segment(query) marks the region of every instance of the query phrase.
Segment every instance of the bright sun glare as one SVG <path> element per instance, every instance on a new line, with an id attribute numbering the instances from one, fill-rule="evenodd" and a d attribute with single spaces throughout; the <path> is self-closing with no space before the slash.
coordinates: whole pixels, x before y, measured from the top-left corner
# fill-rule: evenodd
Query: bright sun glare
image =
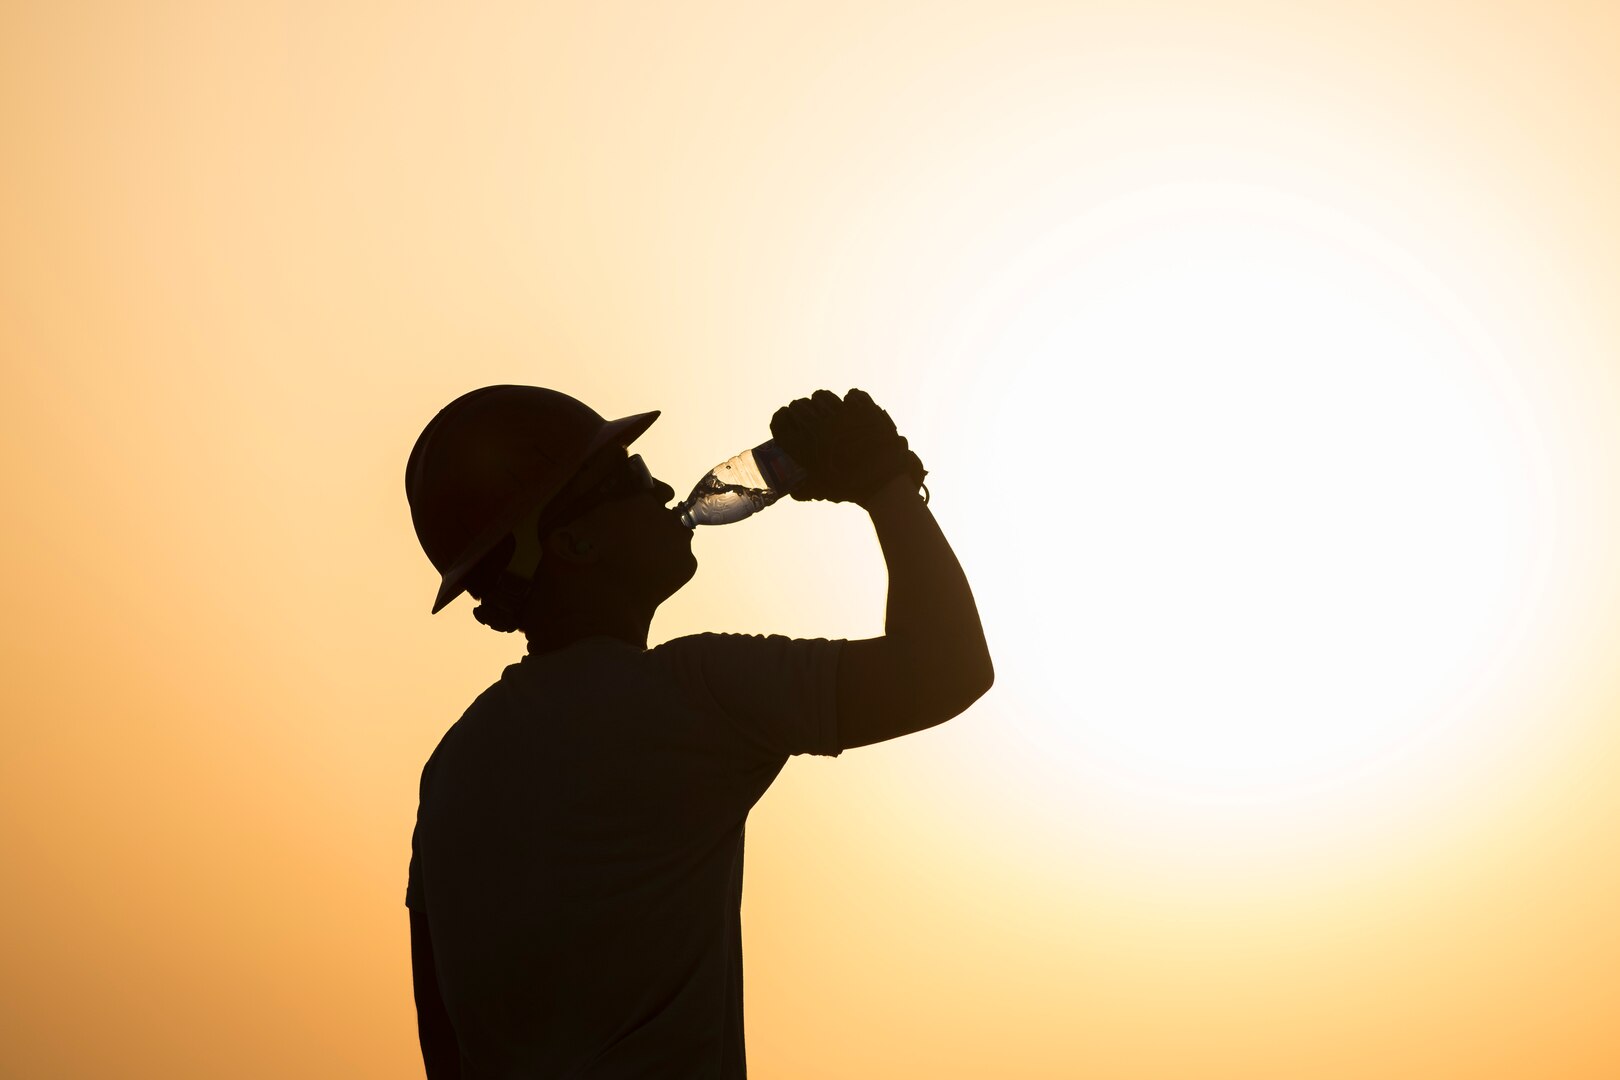
<path id="1" fill-rule="evenodd" d="M 1465 739 L 1463 719 L 1510 675 L 1512 644 L 1524 639 L 1537 580 L 1539 451 L 1524 401 L 1480 321 L 1401 247 L 1332 208 L 1281 192 L 1236 184 L 1171 184 L 1141 191 L 1085 214 L 997 277 L 964 319 L 971 358 L 959 414 L 980 417 L 970 453 L 981 489 L 997 490 L 1000 509 L 959 525 L 981 557 L 972 574 L 997 658 L 1000 707 L 1073 775 L 1185 808 L 1260 807 L 1345 793 L 1439 741 Z"/>

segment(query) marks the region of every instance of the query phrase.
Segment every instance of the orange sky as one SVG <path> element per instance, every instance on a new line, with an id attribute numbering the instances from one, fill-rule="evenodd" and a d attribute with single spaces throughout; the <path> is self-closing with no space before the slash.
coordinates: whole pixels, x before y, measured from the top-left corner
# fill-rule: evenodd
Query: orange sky
<path id="1" fill-rule="evenodd" d="M 24 1077 L 388 1077 L 418 1074 L 403 895 L 419 768 L 446 727 L 523 647 L 474 623 L 465 600 L 430 618 L 436 576 L 415 543 L 401 484 L 409 446 L 436 408 L 494 381 L 553 385 L 612 415 L 664 410 L 638 448 L 677 490 L 765 434 L 774 408 L 819 387 L 869 389 L 929 464 L 933 506 L 975 586 L 999 673 L 993 693 L 950 725 L 894 743 L 791 764 L 751 816 L 744 914 L 749 1062 L 757 1077 L 1426 1078 L 1620 1075 L 1616 753 L 1620 344 L 1620 19 L 1603 4 L 878 3 L 854 4 L 8 4 L 0 14 L 0 342 L 8 372 L 1 474 L 14 508 L 0 542 L 17 579 L 5 618 L 0 838 L 15 867 L 0 900 L 0 1075 Z M 698 537 L 699 575 L 654 621 L 653 641 L 706 629 L 859 637 L 882 632 L 884 573 L 871 528 L 851 507 L 791 504 Z"/>

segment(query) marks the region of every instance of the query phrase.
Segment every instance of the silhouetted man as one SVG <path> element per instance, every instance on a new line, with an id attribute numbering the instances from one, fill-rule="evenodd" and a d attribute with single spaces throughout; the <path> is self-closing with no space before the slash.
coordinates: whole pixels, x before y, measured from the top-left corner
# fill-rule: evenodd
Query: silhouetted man
<path id="1" fill-rule="evenodd" d="M 823 389 L 776 412 L 772 436 L 808 473 L 793 498 L 853 502 L 871 515 L 889 572 L 885 635 L 869 640 L 792 639 L 776 635 L 696 634 L 646 648 L 653 612 L 695 574 L 692 534 L 668 505 L 676 493 L 626 450 L 658 417 L 656 411 L 609 422 L 573 397 L 537 387 L 495 386 L 473 391 L 440 410 L 413 447 L 405 482 L 418 537 L 442 578 L 434 613 L 465 590 L 481 601 L 474 616 L 494 629 L 526 633 L 528 653 L 479 696 L 444 736 L 423 770 L 407 893 L 420 1038 L 429 1078 L 745 1077 L 740 920 L 744 828 L 748 812 L 794 753 L 829 755 L 928 728 L 961 713 L 990 687 L 993 673 L 978 614 L 962 570 L 919 491 L 926 471 L 886 413 L 859 389 L 841 398 Z"/>

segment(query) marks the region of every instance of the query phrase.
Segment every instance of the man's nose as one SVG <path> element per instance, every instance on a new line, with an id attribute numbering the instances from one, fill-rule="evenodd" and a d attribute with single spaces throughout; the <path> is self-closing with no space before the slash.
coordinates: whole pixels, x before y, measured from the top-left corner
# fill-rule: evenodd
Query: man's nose
<path id="1" fill-rule="evenodd" d="M 661 502 L 667 503 L 674 499 L 675 495 L 674 489 L 666 483 L 660 480 L 656 482 L 655 489 Z"/>

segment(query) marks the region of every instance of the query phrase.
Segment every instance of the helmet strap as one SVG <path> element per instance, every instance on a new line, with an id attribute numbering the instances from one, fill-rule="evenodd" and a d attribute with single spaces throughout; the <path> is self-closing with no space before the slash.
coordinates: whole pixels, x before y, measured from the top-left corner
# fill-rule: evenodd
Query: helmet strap
<path id="1" fill-rule="evenodd" d="M 533 580 L 542 555 L 538 526 L 542 508 L 537 507 L 518 524 L 514 531 L 515 547 L 508 562 L 475 613 L 479 621 L 499 631 L 510 632 L 519 627 L 523 610 L 533 588 Z"/>

